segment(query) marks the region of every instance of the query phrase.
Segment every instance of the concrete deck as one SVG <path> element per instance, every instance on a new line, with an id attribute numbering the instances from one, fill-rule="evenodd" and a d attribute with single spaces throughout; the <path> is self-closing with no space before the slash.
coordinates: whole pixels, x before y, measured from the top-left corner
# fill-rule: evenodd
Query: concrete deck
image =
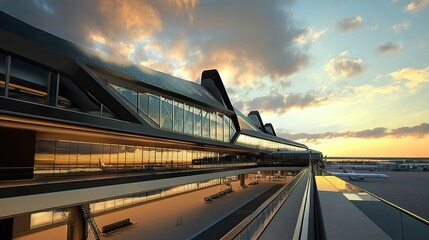
<path id="1" fill-rule="evenodd" d="M 118 231 L 111 234 L 104 238 L 109 240 L 124 239 L 189 239 L 199 234 L 202 230 L 206 229 L 243 206 L 250 200 L 266 191 L 275 185 L 275 183 L 263 183 L 242 189 L 239 186 L 239 181 L 232 183 L 234 192 L 213 201 L 209 204 L 204 203 L 203 198 L 220 191 L 220 186 L 216 186 L 152 202 L 99 216 L 95 218 L 96 222 L 100 228 L 105 225 L 121 220 L 125 218 L 130 218 L 134 225 Z M 66 225 L 65 225 L 18 238 L 18 240 L 57 240 L 66 239 Z M 91 233 L 89 239 L 94 239 Z"/>
<path id="2" fill-rule="evenodd" d="M 329 178 L 335 178 L 337 177 L 325 176 L 316 176 L 316 181 L 319 193 L 319 197 L 320 201 L 327 239 L 333 239 L 331 240 L 342 239 L 356 240 L 367 239 L 392 239 L 373 222 L 351 202 L 331 183 Z"/>

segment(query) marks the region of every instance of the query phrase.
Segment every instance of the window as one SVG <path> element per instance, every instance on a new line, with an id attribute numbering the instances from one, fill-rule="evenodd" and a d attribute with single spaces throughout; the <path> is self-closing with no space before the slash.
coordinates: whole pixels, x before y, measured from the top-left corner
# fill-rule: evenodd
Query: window
<path id="1" fill-rule="evenodd" d="M 202 137 L 209 138 L 210 136 L 210 113 L 206 111 L 202 110 Z"/>
<path id="2" fill-rule="evenodd" d="M 230 122 L 229 126 L 230 128 L 229 133 L 230 139 L 236 134 L 236 130 L 234 124 L 232 120 L 228 121 Z"/>
<path id="3" fill-rule="evenodd" d="M 92 115 L 103 116 L 111 118 L 116 118 L 116 116 L 112 113 L 93 96 L 89 93 L 81 88 L 71 79 L 65 76 L 61 75 L 59 83 L 59 88 L 57 104 L 58 107 L 71 110 L 76 111 L 92 114 Z"/>
<path id="4" fill-rule="evenodd" d="M 194 108 L 194 135 L 198 136 L 202 136 L 202 110 L 197 108 Z"/>
<path id="5" fill-rule="evenodd" d="M 8 96 L 12 98 L 15 98 L 36 103 L 47 104 L 47 95 L 48 81 L 49 71 L 40 67 L 34 65 L 20 60 L 12 57 L 10 78 Z"/>
<path id="6" fill-rule="evenodd" d="M 217 140 L 222 141 L 223 141 L 223 136 L 224 138 L 223 133 L 224 135 L 223 130 L 223 124 L 224 120 L 223 119 L 223 115 L 221 114 L 217 114 Z"/>
<path id="7" fill-rule="evenodd" d="M 229 132 L 230 128 L 230 118 L 229 118 L 225 116 L 224 117 L 224 140 L 225 142 L 229 142 L 230 138 Z"/>
<path id="8" fill-rule="evenodd" d="M 160 100 L 159 96 L 150 94 L 149 97 L 149 117 L 158 124 L 159 124 L 160 120 Z"/>
<path id="9" fill-rule="evenodd" d="M 138 95 L 139 99 L 138 104 L 139 114 L 143 113 L 143 114 L 147 116 L 148 114 L 149 103 L 148 94 L 143 92 L 139 92 Z"/>
<path id="10" fill-rule="evenodd" d="M 5 94 L 5 90 L 6 72 L 6 55 L 0 53 L 0 96 L 4 96 Z"/>
<path id="11" fill-rule="evenodd" d="M 211 113 L 210 114 L 210 138 L 212 139 L 216 139 L 216 121 L 217 119 L 216 114 L 217 113 L 213 112 Z"/>
<path id="12" fill-rule="evenodd" d="M 161 112 L 160 127 L 165 129 L 172 130 L 173 128 L 173 115 L 172 117 L 173 109 L 173 104 L 172 100 L 161 97 L 161 104 L 162 104 L 161 108 Z"/>
<path id="13" fill-rule="evenodd" d="M 126 99 L 126 103 L 134 110 L 137 110 L 137 92 L 133 90 L 127 88 L 121 87 L 111 84 L 110 85 L 110 86 Z"/>
<path id="14" fill-rule="evenodd" d="M 53 140 L 41 139 L 37 139 L 35 149 L 35 154 L 34 173 L 38 175 L 44 175 L 42 176 L 52 175 L 54 170 L 55 156 L 55 141 Z"/>
<path id="15" fill-rule="evenodd" d="M 193 134 L 194 118 L 194 112 L 193 114 L 194 109 L 193 107 L 185 104 L 184 107 L 184 132 L 188 134 Z"/>
<path id="16" fill-rule="evenodd" d="M 181 132 L 183 132 L 184 124 L 184 103 L 174 102 L 174 131 Z"/>

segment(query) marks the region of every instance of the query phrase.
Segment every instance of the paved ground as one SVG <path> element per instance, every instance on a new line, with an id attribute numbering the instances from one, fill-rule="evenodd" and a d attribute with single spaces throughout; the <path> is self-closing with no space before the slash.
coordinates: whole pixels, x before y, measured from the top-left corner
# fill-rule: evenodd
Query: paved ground
<path id="1" fill-rule="evenodd" d="M 363 181 L 352 181 L 347 178 L 341 178 L 353 184 L 360 187 L 385 199 L 425 219 L 429 220 L 429 172 L 416 172 L 378 171 L 374 171 L 370 173 L 384 173 L 388 175 L 389 179 L 366 179 Z M 342 169 L 331 169 L 326 170 L 342 172 Z"/>
<path id="2" fill-rule="evenodd" d="M 240 189 L 238 181 L 233 183 L 233 192 L 208 204 L 204 204 L 204 197 L 220 191 L 220 186 L 213 187 L 164 199 L 150 203 L 103 215 L 95 218 L 99 227 L 127 218 L 130 218 L 134 225 L 114 233 L 104 239 L 114 240 L 125 239 L 188 239 L 196 236 L 204 230 L 235 211 L 257 196 L 268 190 L 276 184 L 274 183 L 264 183 L 251 186 L 245 189 Z M 66 227 L 62 226 L 22 237 L 16 239 L 23 240 L 57 240 L 66 239 Z M 94 239 L 91 234 L 89 239 Z"/>
<path id="3" fill-rule="evenodd" d="M 285 185 L 283 184 L 276 184 L 269 189 L 235 211 L 226 217 L 195 237 L 194 240 L 213 240 L 220 239 L 247 217 L 251 214 L 261 205 L 282 187 Z"/>

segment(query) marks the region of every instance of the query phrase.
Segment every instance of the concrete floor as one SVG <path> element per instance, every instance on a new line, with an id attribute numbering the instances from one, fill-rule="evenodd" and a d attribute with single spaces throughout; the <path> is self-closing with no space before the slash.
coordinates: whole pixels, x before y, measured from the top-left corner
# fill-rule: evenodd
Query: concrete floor
<path id="1" fill-rule="evenodd" d="M 387 171 L 374 171 L 370 173 L 383 173 L 388 175 L 389 179 L 374 179 L 368 178 L 361 181 L 352 181 L 347 178 L 341 178 L 352 184 L 362 188 L 399 206 L 429 221 L 429 172 L 409 172 Z M 335 168 L 325 169 L 331 171 L 342 172 L 342 170 Z M 357 172 L 365 172 L 363 171 L 354 171 Z"/>
<path id="2" fill-rule="evenodd" d="M 121 239 L 187 239 L 191 238 L 237 209 L 249 201 L 274 185 L 276 183 L 264 183 L 243 189 L 239 188 L 239 182 L 237 181 L 232 183 L 234 192 L 215 200 L 208 204 L 204 203 L 203 198 L 220 191 L 221 186 L 216 186 L 145 204 L 106 214 L 95 218 L 97 224 L 100 228 L 106 225 L 129 217 L 134 224 L 131 226 L 113 233 L 103 238 L 112 240 Z M 66 239 L 66 225 L 58 227 L 36 233 L 18 238 L 18 240 L 57 240 Z M 178 219 L 182 218 L 182 224 L 177 226 Z M 91 233 L 89 239 L 94 239 Z"/>

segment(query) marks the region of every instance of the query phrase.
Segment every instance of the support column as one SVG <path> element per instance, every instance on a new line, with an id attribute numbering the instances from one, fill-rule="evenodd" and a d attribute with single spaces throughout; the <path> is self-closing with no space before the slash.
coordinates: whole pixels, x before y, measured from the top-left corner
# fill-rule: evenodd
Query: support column
<path id="1" fill-rule="evenodd" d="M 13 227 L 14 219 L 12 218 L 6 218 L 8 219 L 4 219 L 0 220 L 0 239 L 8 240 L 12 240 L 13 238 Z"/>
<path id="2" fill-rule="evenodd" d="M 245 175 L 244 174 L 240 174 L 239 177 L 240 182 L 240 186 L 244 186 L 245 184 Z"/>
<path id="3" fill-rule="evenodd" d="M 87 222 L 85 218 L 84 217 L 82 209 L 80 206 L 73 206 L 75 207 L 70 207 L 70 211 L 68 219 L 67 228 L 67 240 L 86 240 L 87 238 Z"/>

